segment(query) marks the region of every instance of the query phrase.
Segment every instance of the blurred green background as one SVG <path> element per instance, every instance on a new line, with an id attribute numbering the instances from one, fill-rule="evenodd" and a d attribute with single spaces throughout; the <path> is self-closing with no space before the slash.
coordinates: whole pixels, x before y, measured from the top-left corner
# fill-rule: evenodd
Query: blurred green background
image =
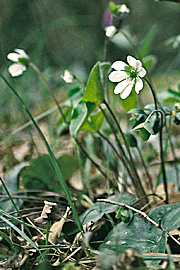
<path id="1" fill-rule="evenodd" d="M 24 49 L 30 56 L 32 61 L 39 67 L 49 81 L 53 89 L 58 89 L 64 86 L 61 76 L 64 69 L 68 69 L 74 72 L 76 76 L 81 78 L 86 82 L 89 71 L 97 60 L 103 60 L 104 32 L 102 25 L 104 12 L 108 5 L 109 1 L 105 0 L 91 0 L 89 1 L 81 0 L 0 0 L 0 31 L 1 35 L 0 42 L 1 46 L 0 55 L 1 62 L 0 64 L 1 70 L 16 87 L 20 93 L 26 100 L 29 106 L 33 106 L 35 101 L 36 110 L 40 103 L 40 111 L 47 109 L 47 104 L 49 101 L 49 96 L 43 84 L 31 69 L 22 76 L 15 78 L 11 78 L 7 72 L 7 68 L 10 64 L 6 57 L 7 53 L 11 52 L 16 48 Z M 127 19 L 123 24 L 123 29 L 131 38 L 138 48 L 140 47 L 145 37 L 147 41 L 145 45 L 146 53 L 155 55 L 157 59 L 156 69 L 152 70 L 153 74 L 178 73 L 180 66 L 180 56 L 179 49 L 174 49 L 170 46 L 165 45 L 165 42 L 169 37 L 180 34 L 180 4 L 169 2 L 156 2 L 153 0 L 126 0 L 122 1 L 115 1 L 116 5 L 125 3 L 131 11 Z M 136 55 L 130 44 L 121 37 L 110 43 L 108 51 L 108 58 L 110 62 L 119 59 L 125 60 L 127 54 Z M 17 105 L 12 94 L 8 94 L 7 88 L 4 84 L 1 86 L 0 111 L 0 118 L 5 117 L 9 120 L 9 114 Z M 60 97 L 62 92 L 59 92 Z"/>

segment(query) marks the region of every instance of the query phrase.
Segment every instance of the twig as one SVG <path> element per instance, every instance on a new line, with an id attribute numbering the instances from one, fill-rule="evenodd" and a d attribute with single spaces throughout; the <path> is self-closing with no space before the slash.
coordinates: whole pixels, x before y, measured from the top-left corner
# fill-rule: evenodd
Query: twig
<path id="1" fill-rule="evenodd" d="M 121 206 L 131 210 L 134 212 L 138 213 L 139 214 L 145 218 L 147 220 L 158 228 L 162 230 L 162 231 L 167 233 L 168 236 L 179 245 L 180 245 L 180 242 L 174 237 L 165 229 L 161 226 L 161 219 L 159 219 L 158 223 L 151 219 L 146 213 L 131 206 L 127 205 L 123 203 L 120 203 L 113 201 L 105 199 L 97 199 L 97 201 L 102 202 L 108 203 Z"/>

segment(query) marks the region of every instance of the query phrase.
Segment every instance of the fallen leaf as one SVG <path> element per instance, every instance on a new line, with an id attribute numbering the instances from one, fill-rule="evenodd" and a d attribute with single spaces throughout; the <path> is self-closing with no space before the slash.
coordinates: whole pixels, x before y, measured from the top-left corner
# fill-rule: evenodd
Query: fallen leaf
<path id="1" fill-rule="evenodd" d="M 52 202 L 44 201 L 44 205 L 45 204 L 42 211 L 41 216 L 33 220 L 37 223 L 45 224 L 47 223 L 48 215 L 49 214 L 51 213 L 52 209 L 53 206 L 57 206 L 57 204 Z"/>
<path id="2" fill-rule="evenodd" d="M 71 207 L 67 207 L 66 211 L 64 215 L 60 220 L 53 223 L 50 229 L 48 240 L 50 242 L 54 244 L 56 243 L 57 236 L 58 237 L 60 237 L 63 226 L 66 221 L 70 208 Z"/>

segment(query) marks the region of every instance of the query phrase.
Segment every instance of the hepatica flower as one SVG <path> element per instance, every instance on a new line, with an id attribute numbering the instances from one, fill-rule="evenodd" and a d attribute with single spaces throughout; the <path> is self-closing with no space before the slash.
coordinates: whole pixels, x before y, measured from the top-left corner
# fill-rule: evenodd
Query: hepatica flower
<path id="1" fill-rule="evenodd" d="M 63 80 L 67 83 L 72 83 L 74 79 L 74 77 L 71 73 L 70 71 L 66 70 L 65 70 L 62 79 L 63 77 Z"/>
<path id="2" fill-rule="evenodd" d="M 107 37 L 111 38 L 117 33 L 121 26 L 128 13 L 130 12 L 130 10 L 125 4 L 119 5 L 114 4 L 116 3 L 110 2 L 109 7 L 105 12 L 104 16 L 103 27 L 105 29 L 105 33 Z"/>
<path id="3" fill-rule="evenodd" d="M 111 72 L 109 76 L 109 80 L 112 82 L 118 82 L 114 90 L 115 95 L 116 94 L 120 94 L 120 97 L 123 99 L 127 98 L 130 94 L 133 87 L 134 87 L 137 94 L 139 94 L 139 91 L 142 90 L 143 86 L 143 82 L 142 78 L 146 75 L 146 71 L 142 66 L 141 60 L 137 60 L 133 57 L 129 55 L 130 56 L 127 56 L 127 64 L 122 61 L 117 61 L 113 63 L 111 67 L 115 70 Z"/>
<path id="4" fill-rule="evenodd" d="M 8 70 L 11 75 L 11 76 L 15 77 L 20 75 L 26 70 L 28 65 L 29 65 L 29 57 L 24 50 L 20 49 L 15 49 L 14 52 L 8 54 L 7 57 L 10 60 L 14 62 L 13 64 L 9 66 Z"/>

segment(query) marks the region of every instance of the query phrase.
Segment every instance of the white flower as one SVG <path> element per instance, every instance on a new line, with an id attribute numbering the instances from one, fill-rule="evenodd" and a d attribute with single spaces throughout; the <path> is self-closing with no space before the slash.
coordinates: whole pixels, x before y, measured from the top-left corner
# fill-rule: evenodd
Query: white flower
<path id="1" fill-rule="evenodd" d="M 111 38 L 116 34 L 117 30 L 115 26 L 110 26 L 105 28 L 106 34 L 107 37 Z"/>
<path id="2" fill-rule="evenodd" d="M 130 13 L 130 9 L 128 8 L 127 7 L 125 4 L 123 4 L 119 7 L 118 11 L 122 13 Z"/>
<path id="3" fill-rule="evenodd" d="M 109 76 L 109 80 L 113 82 L 119 82 L 115 88 L 114 91 L 115 94 L 120 94 L 120 97 L 123 99 L 127 98 L 130 94 L 133 87 L 134 86 L 135 86 L 135 90 L 138 95 L 140 91 L 143 87 L 143 83 L 142 78 L 146 75 L 146 71 L 142 66 L 142 64 L 140 60 L 136 60 L 135 58 L 131 56 L 127 56 L 127 61 L 129 65 L 128 65 L 122 61 L 117 61 L 113 63 L 111 67 L 116 70 L 111 72 Z"/>
<path id="4" fill-rule="evenodd" d="M 9 53 L 7 56 L 7 58 L 15 63 L 11 65 L 8 69 L 9 72 L 13 77 L 21 75 L 27 68 L 27 66 L 29 63 L 29 57 L 24 50 L 20 49 L 15 49 L 13 53 Z"/>
<path id="5" fill-rule="evenodd" d="M 72 83 L 74 79 L 74 76 L 67 70 L 65 70 L 64 73 L 63 77 L 62 77 L 65 82 L 68 83 Z"/>

